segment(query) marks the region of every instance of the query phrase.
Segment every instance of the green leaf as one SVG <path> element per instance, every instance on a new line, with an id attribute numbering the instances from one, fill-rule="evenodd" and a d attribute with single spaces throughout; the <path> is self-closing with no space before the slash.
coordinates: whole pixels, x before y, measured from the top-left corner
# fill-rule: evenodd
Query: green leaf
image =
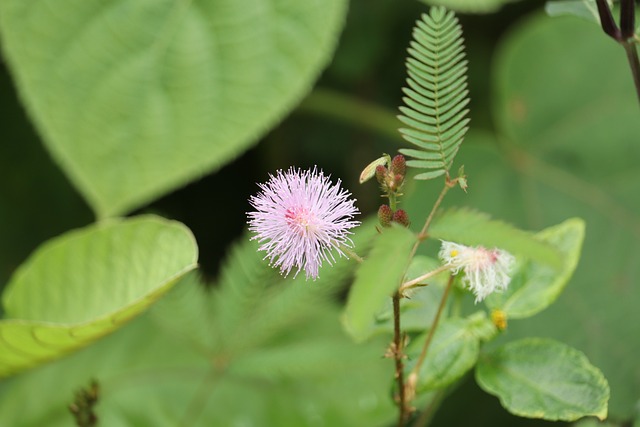
<path id="1" fill-rule="evenodd" d="M 306 327 L 309 335 L 294 334 L 294 339 L 271 343 L 242 356 L 209 358 L 182 341 L 180 336 L 169 334 L 145 315 L 105 339 L 66 358 L 14 378 L 0 394 L 0 411 L 3 424 L 13 427 L 68 427 L 71 422 L 68 406 L 72 401 L 74 391 L 87 385 L 91 379 L 97 379 L 101 391 L 97 407 L 100 424 L 111 427 L 143 426 L 174 427 L 178 425 L 224 427 L 246 423 L 258 426 L 316 426 L 319 420 L 339 426 L 383 425 L 393 419 L 396 410 L 388 397 L 388 362 L 380 358 L 378 352 L 384 343 L 375 341 L 365 346 L 358 346 L 342 334 L 335 309 L 322 314 L 311 316 L 299 324 L 288 328 L 289 333 Z M 363 370 L 367 375 L 351 376 L 353 370 Z M 197 402 L 206 402 L 200 408 Z"/>
<path id="2" fill-rule="evenodd" d="M 399 287 L 409 261 L 409 255 L 413 245 L 416 241 L 415 235 L 403 227 L 395 226 L 384 230 L 374 243 L 373 248 L 356 272 L 356 278 L 350 290 L 345 310 L 343 316 L 343 323 L 348 333 L 357 341 L 362 341 L 369 337 L 374 332 L 375 315 L 383 308 L 384 304 Z"/>
<path id="3" fill-rule="evenodd" d="M 410 128 L 400 128 L 401 136 L 420 149 L 400 149 L 402 153 L 415 159 L 407 161 L 407 166 L 432 170 L 416 175 L 415 179 L 432 179 L 448 173 L 460 145 L 468 128 L 467 107 L 469 100 L 467 86 L 467 62 L 465 57 L 461 26 L 454 14 L 441 7 L 432 7 L 429 15 L 423 14 L 413 29 L 413 39 L 408 50 L 410 56 L 406 63 L 408 75 L 407 83 L 409 87 L 403 89 L 405 106 L 399 108 L 402 114 L 399 119 Z"/>
<path id="4" fill-rule="evenodd" d="M 474 166 L 477 172 L 490 169 L 484 177 L 491 177 L 492 197 L 484 202 L 489 189 L 474 201 L 494 207 L 499 203 L 513 217 L 512 221 L 533 228 L 555 223 L 577 215 L 585 220 L 587 229 L 581 260 L 570 285 L 564 291 L 558 301 L 530 322 L 513 322 L 508 330 L 511 337 L 549 336 L 584 350 L 592 362 L 602 369 L 611 386 L 610 414 L 617 419 L 631 419 L 635 413 L 640 387 L 640 376 L 629 375 L 629 365 L 620 361 L 634 360 L 640 352 L 640 340 L 634 340 L 640 320 L 640 266 L 636 254 L 640 253 L 640 171 L 637 160 L 640 156 L 638 103 L 624 50 L 605 36 L 597 25 L 569 16 L 553 18 L 538 14 L 520 25 L 497 51 L 493 85 L 495 92 L 493 113 L 501 147 L 508 147 L 510 169 L 499 171 L 500 157 L 485 158 Z M 470 159 L 463 159 L 471 173 Z"/>
<path id="5" fill-rule="evenodd" d="M 388 396 L 389 362 L 379 356 L 385 341 L 373 340 L 365 345 L 357 345 L 345 334 L 339 322 L 339 310 L 331 299 L 355 268 L 353 260 L 339 259 L 334 267 L 323 268 L 319 279 L 313 282 L 283 277 L 265 262 L 254 241 L 244 238 L 229 254 L 217 283 L 205 286 L 195 274 L 188 275 L 146 314 L 103 340 L 64 359 L 16 377 L 0 393 L 0 410 L 2 422 L 13 427 L 60 427 L 69 425 L 68 405 L 73 397 L 73 390 L 86 385 L 91 378 L 96 378 L 102 389 L 97 411 L 102 425 L 115 427 L 136 425 L 166 427 L 180 425 L 222 427 L 237 425 L 313 427 L 319 422 L 348 427 L 389 424 L 395 416 L 395 408 Z M 354 241 L 359 251 L 376 232 L 371 221 L 356 230 Z M 367 372 L 355 377 L 352 372 Z"/>
<path id="6" fill-rule="evenodd" d="M 462 13 L 467 13 L 482 14 L 495 12 L 501 8 L 503 5 L 519 0 L 419 0 L 423 3 L 430 5 L 439 5 L 447 7 L 449 9 Z"/>
<path id="7" fill-rule="evenodd" d="M 7 319 L 0 321 L 0 376 L 5 376 L 63 355 L 111 332 L 140 313 L 167 291 L 183 275 L 197 266 L 197 245 L 190 231 L 182 224 L 151 216 L 145 216 L 126 220 L 112 220 L 68 233 L 44 244 L 16 271 L 3 295 L 3 303 Z"/>
<path id="8" fill-rule="evenodd" d="M 451 209 L 436 217 L 429 231 L 430 236 L 434 238 L 459 243 L 470 246 L 482 245 L 488 247 L 496 247 L 507 251 L 515 255 L 523 256 L 557 268 L 561 267 L 563 262 L 560 252 L 552 245 L 529 232 L 523 231 L 501 221 L 491 219 L 487 214 L 467 209 Z"/>
<path id="9" fill-rule="evenodd" d="M 501 294 L 491 294 L 486 301 L 490 308 L 499 309 L 505 312 L 508 319 L 516 319 L 530 317 L 545 309 L 557 299 L 570 279 L 578 264 L 585 232 L 585 224 L 583 220 L 574 218 L 556 226 L 543 230 L 535 235 L 540 241 L 549 243 L 561 253 L 562 267 L 558 271 L 533 261 L 523 263 L 515 273 L 507 291 Z"/>
<path id="10" fill-rule="evenodd" d="M 551 17 L 566 15 L 572 15 L 589 20 L 599 25 L 600 21 L 597 7 L 596 0 L 557 0 L 553 1 L 547 1 L 545 4 L 545 12 Z M 607 0 L 607 3 L 611 6 L 612 2 L 613 1 Z"/>
<path id="11" fill-rule="evenodd" d="M 554 420 L 573 421 L 585 416 L 595 416 L 602 420 L 607 417 L 607 404 L 609 397 L 609 387 L 605 378 L 597 368 L 590 364 L 585 355 L 577 350 L 562 343 L 547 339 L 531 338 L 509 343 L 481 356 L 476 373 L 476 379 L 481 388 L 491 394 L 498 396 L 503 406 L 513 414 L 526 417 Z"/>
<path id="12" fill-rule="evenodd" d="M 417 393 L 421 393 L 446 387 L 459 379 L 474 366 L 479 356 L 480 344 L 479 338 L 474 332 L 472 327 L 474 322 L 470 319 L 456 318 L 450 318 L 439 323 L 423 363 L 418 373 Z M 422 334 L 412 340 L 406 351 L 410 361 L 405 365 L 408 371 L 412 370 L 417 362 L 428 334 Z"/>
<path id="13" fill-rule="evenodd" d="M 7 0 L 0 3 L 0 27 L 4 53 L 24 102 L 48 149 L 100 217 L 126 212 L 220 167 L 243 152 L 280 119 L 302 98 L 331 56 L 346 12 L 346 1 L 236 0 L 184 1 L 128 0 L 109 2 L 97 0 L 56 0 L 55 4 Z"/>

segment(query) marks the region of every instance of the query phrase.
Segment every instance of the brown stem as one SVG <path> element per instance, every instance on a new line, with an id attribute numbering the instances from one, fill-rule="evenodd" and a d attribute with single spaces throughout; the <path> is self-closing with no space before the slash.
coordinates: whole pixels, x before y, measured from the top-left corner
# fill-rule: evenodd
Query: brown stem
<path id="1" fill-rule="evenodd" d="M 432 341 L 435 331 L 436 330 L 442 313 L 453 283 L 455 275 L 450 275 L 449 279 L 432 324 L 428 335 L 424 344 L 420 355 L 414 367 L 411 372 L 410 376 L 417 376 L 422 365 L 423 364 L 427 354 L 427 351 Z"/>
<path id="2" fill-rule="evenodd" d="M 394 337 L 393 346 L 393 354 L 395 362 L 395 372 L 398 389 L 398 405 L 399 409 L 398 422 L 398 427 L 403 427 L 408 414 L 404 382 L 403 342 L 403 338 L 401 333 L 400 318 L 400 302 L 401 296 L 399 292 L 395 292 L 393 296 Z"/>
<path id="3" fill-rule="evenodd" d="M 636 91 L 639 102 L 640 100 L 640 62 L 635 44 L 635 43 L 627 41 L 623 43 L 631 70 Z"/>
<path id="4" fill-rule="evenodd" d="M 421 242 L 426 239 L 428 229 L 435 215 L 435 213 L 439 207 L 448 191 L 455 185 L 455 181 L 450 181 L 448 177 L 443 188 L 432 208 L 419 234 L 418 233 L 418 238 L 414 244 L 411 251 L 409 255 L 409 260 L 413 259 Z"/>

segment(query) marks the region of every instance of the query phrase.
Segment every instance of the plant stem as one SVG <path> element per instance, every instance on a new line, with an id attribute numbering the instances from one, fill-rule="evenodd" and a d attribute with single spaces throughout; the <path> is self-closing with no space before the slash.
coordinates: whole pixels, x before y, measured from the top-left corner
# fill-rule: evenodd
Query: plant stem
<path id="1" fill-rule="evenodd" d="M 430 225 L 434 217 L 436 212 L 445 196 L 450 189 L 454 185 L 447 179 L 443 188 L 432 208 L 427 218 L 423 227 L 418 235 L 419 239 L 424 240 L 427 236 L 427 232 Z"/>
<path id="2" fill-rule="evenodd" d="M 635 87 L 639 102 L 640 102 L 640 62 L 635 44 L 631 40 L 623 43 L 627 56 L 631 70 Z"/>
<path id="3" fill-rule="evenodd" d="M 426 273 L 419 277 L 409 281 L 402 284 L 399 290 L 400 293 L 409 289 L 417 285 L 421 282 L 438 274 L 444 271 L 450 270 L 453 267 L 450 265 L 443 265 L 427 273 Z"/>
<path id="4" fill-rule="evenodd" d="M 398 131 L 399 120 L 395 117 L 394 113 L 387 109 L 376 106 L 351 96 L 345 95 L 339 92 L 325 89 L 315 89 L 307 98 L 303 100 L 299 106 L 300 111 L 327 116 L 349 124 L 355 124 L 372 130 L 381 135 L 384 135 L 398 141 L 404 141 Z"/>
<path id="5" fill-rule="evenodd" d="M 387 195 L 389 202 L 389 208 L 390 206 L 392 212 L 395 212 L 397 208 L 397 197 L 395 192 L 391 192 L 391 190 Z"/>
<path id="6" fill-rule="evenodd" d="M 393 346 L 393 354 L 395 362 L 395 373 L 398 389 L 398 405 L 399 409 L 398 422 L 398 427 L 403 427 L 408 414 L 405 390 L 404 379 L 403 344 L 403 338 L 401 333 L 400 316 L 400 302 L 401 296 L 399 291 L 394 293 L 393 298 L 394 337 Z"/>
<path id="7" fill-rule="evenodd" d="M 449 279 L 442 297 L 437 311 L 424 344 L 420 355 L 415 365 L 410 374 L 410 376 L 417 376 L 422 365 L 423 364 L 427 354 L 427 351 L 432 341 L 435 331 L 436 330 L 447 299 L 453 284 L 454 279 L 455 275 L 450 275 Z"/>

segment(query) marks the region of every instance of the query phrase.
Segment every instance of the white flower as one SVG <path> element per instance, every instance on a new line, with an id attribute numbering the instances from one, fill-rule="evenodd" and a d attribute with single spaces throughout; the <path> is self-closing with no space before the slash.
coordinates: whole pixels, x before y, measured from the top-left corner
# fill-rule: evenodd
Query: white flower
<path id="1" fill-rule="evenodd" d="M 493 292 L 501 292 L 506 290 L 511 280 L 510 275 L 516 259 L 510 253 L 496 248 L 492 249 L 487 249 L 481 246 L 475 247 L 470 247 L 447 241 L 442 241 L 442 245 L 439 255 L 444 264 L 452 266 L 452 273 L 457 274 L 461 269 L 464 273 L 462 280 L 463 285 L 474 293 L 476 303 L 482 300 Z"/>

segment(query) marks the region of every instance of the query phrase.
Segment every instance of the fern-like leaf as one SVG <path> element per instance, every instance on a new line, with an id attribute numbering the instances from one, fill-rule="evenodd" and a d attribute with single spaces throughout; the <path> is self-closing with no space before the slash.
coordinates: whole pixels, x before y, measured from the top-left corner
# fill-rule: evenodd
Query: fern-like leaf
<path id="1" fill-rule="evenodd" d="M 416 23 L 408 52 L 410 56 L 407 60 L 408 87 L 403 88 L 405 106 L 400 107 L 400 120 L 410 128 L 400 128 L 403 138 L 417 147 L 417 149 L 400 149 L 401 153 L 411 158 L 406 164 L 411 167 L 426 169 L 429 171 L 416 175 L 416 179 L 431 179 L 444 175 L 448 176 L 450 167 L 468 129 L 468 112 L 467 65 L 461 27 L 454 13 L 442 7 L 432 7 L 429 15 L 424 14 Z"/>

